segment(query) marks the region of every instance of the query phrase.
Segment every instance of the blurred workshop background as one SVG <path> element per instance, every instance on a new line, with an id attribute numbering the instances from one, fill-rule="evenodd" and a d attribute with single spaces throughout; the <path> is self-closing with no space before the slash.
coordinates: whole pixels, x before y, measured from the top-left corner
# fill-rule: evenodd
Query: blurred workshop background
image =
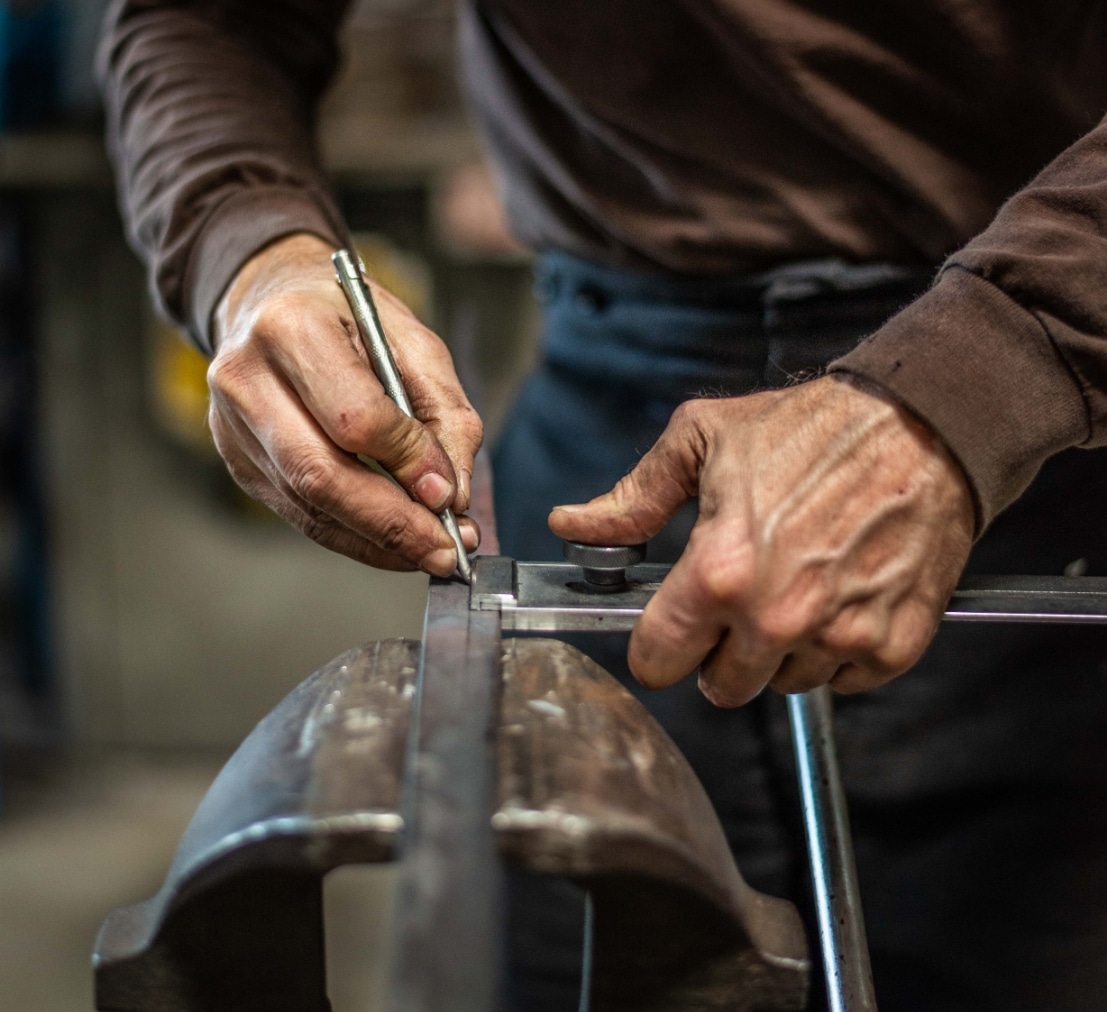
<path id="1" fill-rule="evenodd" d="M 124 242 L 106 156 L 92 66 L 104 0 L 0 0 L 0 1010 L 75 1012 L 92 1009 L 90 951 L 108 908 L 142 899 L 156 891 L 191 811 L 230 752 L 287 691 L 336 654 L 370 639 L 420 635 L 425 579 L 376 573 L 315 547 L 246 499 L 226 476 L 206 429 L 206 362 L 150 311 L 142 269 Z M 466 385 L 493 435 L 532 352 L 535 326 L 528 260 L 508 239 L 455 83 L 451 0 L 360 0 L 349 21 L 347 63 L 322 117 L 321 146 L 370 267 L 450 341 Z M 327 891 L 331 995 L 336 1011 L 367 1007 L 388 873 L 339 871 Z"/>

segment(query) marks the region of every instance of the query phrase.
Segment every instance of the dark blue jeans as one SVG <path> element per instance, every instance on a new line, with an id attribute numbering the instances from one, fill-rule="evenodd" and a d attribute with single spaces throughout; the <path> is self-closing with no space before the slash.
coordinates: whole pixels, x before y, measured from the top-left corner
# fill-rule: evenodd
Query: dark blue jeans
<path id="1" fill-rule="evenodd" d="M 878 998 L 881 1010 L 1096 1010 L 1107 1007 L 1107 629 L 959 625 L 944 628 L 916 669 L 880 690 L 836 700 L 838 744 L 849 799 Z M 521 393 L 495 455 L 497 517 L 502 550 L 521 559 L 559 559 L 560 547 L 545 525 L 554 504 L 583 501 L 610 488 L 653 443 L 680 401 L 702 393 L 742 394 L 810 375 L 871 331 L 926 286 L 928 277 L 890 268 L 814 263 L 731 281 L 645 278 L 554 253 L 539 263 L 538 290 L 546 312 L 544 357 Z M 685 752 L 716 806 L 743 875 L 753 886 L 810 908 L 800 813 L 783 700 L 770 691 L 740 710 L 716 710 L 699 695 L 692 679 L 661 692 L 644 692 L 629 679 L 618 647 L 587 648 L 632 688 Z M 995 522 L 975 548 L 969 567 L 973 572 L 1054 574 L 1084 558 L 1090 575 L 1107 575 L 1107 452 L 1070 451 L 1049 461 L 1027 494 Z M 576 1009 L 580 935 L 579 898 L 563 884 L 525 881 L 514 889 L 512 919 L 515 1007 L 526 1012 Z M 677 518 L 649 548 L 654 562 L 675 559 L 694 520 L 694 508 Z"/>

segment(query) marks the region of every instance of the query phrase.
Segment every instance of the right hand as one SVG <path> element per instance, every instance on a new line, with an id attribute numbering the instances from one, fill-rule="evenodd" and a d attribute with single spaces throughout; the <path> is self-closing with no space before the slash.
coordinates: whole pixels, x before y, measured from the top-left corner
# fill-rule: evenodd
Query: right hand
<path id="1" fill-rule="evenodd" d="M 323 546 L 375 567 L 396 570 L 421 569 L 435 576 L 450 576 L 456 565 L 456 549 L 435 513 L 448 506 L 461 514 L 468 506 L 474 456 L 482 440 L 482 423 L 463 393 L 446 347 L 395 296 L 369 282 L 416 416 L 411 420 L 389 399 L 373 371 L 331 263 L 331 246 L 315 236 L 297 233 L 265 248 L 241 268 L 217 307 L 214 324 L 215 353 L 207 376 L 211 394 L 209 422 L 216 446 L 234 479 L 246 492 Z M 480 532 L 469 517 L 458 520 L 467 550 L 477 547 Z M 358 461 L 359 453 L 380 463 L 402 488 Z"/>
<path id="2" fill-rule="evenodd" d="M 640 682 L 655 689 L 670 685 L 698 669 L 700 689 L 718 706 L 742 706 L 768 685 L 784 693 L 805 692 L 827 683 L 842 693 L 876 688 L 914 665 L 935 633 L 971 547 L 975 520 L 967 476 L 928 426 L 884 394 L 834 374 L 783 389 L 738 397 L 691 400 L 677 411 L 657 443 L 611 491 L 585 504 L 554 508 L 549 525 L 559 537 L 595 544 L 632 544 L 652 538 L 691 496 L 699 498 L 699 516 L 686 548 L 638 620 L 629 643 L 628 664 Z"/>

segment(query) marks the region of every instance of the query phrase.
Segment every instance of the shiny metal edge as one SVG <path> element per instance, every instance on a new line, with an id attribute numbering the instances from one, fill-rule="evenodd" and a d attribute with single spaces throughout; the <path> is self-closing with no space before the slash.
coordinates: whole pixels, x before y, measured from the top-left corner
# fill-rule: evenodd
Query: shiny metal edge
<path id="1" fill-rule="evenodd" d="M 566 563 L 520 563 L 505 557 L 476 558 L 470 608 L 500 612 L 504 630 L 535 632 L 629 632 L 671 567 L 648 563 L 627 569 L 628 588 L 614 593 L 600 593 L 586 587 L 579 567 Z M 953 594 L 943 617 L 947 622 L 1087 624 L 1107 624 L 1107 578 L 1038 576 L 967 576 Z"/>

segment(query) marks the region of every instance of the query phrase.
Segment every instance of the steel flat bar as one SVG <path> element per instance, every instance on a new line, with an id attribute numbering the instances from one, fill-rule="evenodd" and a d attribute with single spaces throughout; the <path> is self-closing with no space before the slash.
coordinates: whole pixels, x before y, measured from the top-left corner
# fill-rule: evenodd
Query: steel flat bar
<path id="1" fill-rule="evenodd" d="M 578 567 L 562 563 L 513 563 L 507 559 L 479 559 L 473 591 L 474 607 L 502 611 L 503 629 L 542 632 L 629 632 L 669 569 L 665 566 L 644 564 L 627 569 L 628 589 L 617 593 L 599 593 L 584 587 Z M 1076 624 L 1107 624 L 1107 577 L 1059 577 L 985 576 L 966 578 L 952 596 L 944 616 L 945 621 Z"/>
<path id="2" fill-rule="evenodd" d="M 945 615 L 945 621 L 966 621 L 1079 624 L 1107 624 L 1107 578 L 1095 577 L 1005 576 L 974 576 L 964 578 L 952 596 Z"/>
<path id="3" fill-rule="evenodd" d="M 807 693 L 788 695 L 787 703 L 801 794 L 805 833 L 808 847 L 820 946 L 824 966 L 829 1012 L 875 1012 L 876 1005 L 846 802 L 834 745 L 830 690 L 825 686 Z"/>
<path id="4" fill-rule="evenodd" d="M 496 789 L 495 730 L 501 683 L 500 620 L 494 611 L 470 611 L 469 587 L 458 582 L 431 580 L 406 766 L 402 810 L 404 824 L 398 872 L 391 957 L 384 1008 L 389 1012 L 492 1012 L 501 1007 L 504 939 L 503 876 L 491 824 Z"/>

